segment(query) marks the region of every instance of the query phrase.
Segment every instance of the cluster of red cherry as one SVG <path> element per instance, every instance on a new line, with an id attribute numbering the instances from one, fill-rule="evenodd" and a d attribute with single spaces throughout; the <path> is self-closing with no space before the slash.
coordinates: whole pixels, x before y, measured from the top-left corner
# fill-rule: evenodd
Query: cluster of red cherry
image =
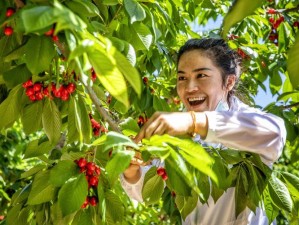
<path id="1" fill-rule="evenodd" d="M 41 100 L 45 97 L 49 97 L 52 98 L 52 96 L 49 91 L 49 87 L 50 88 L 52 93 L 56 98 L 60 98 L 61 100 L 66 101 L 69 99 L 70 94 L 71 94 L 76 90 L 76 86 L 75 83 L 70 83 L 66 85 L 61 85 L 57 90 L 55 82 L 54 84 L 53 82 L 50 87 L 49 85 L 45 86 L 43 82 L 37 82 L 33 83 L 33 82 L 30 78 L 29 80 L 23 83 L 22 85 L 26 90 L 26 94 L 31 101 L 34 101 Z"/>
<path id="2" fill-rule="evenodd" d="M 88 161 L 84 158 L 80 158 L 79 160 L 75 160 L 76 163 L 80 169 L 80 173 L 84 173 L 88 182 L 88 186 L 89 190 L 92 188 L 97 188 L 98 184 L 99 178 L 101 171 L 100 167 L 93 162 L 86 162 Z M 89 205 L 94 206 L 96 206 L 98 202 L 98 200 L 97 196 L 93 195 L 91 196 L 87 195 L 86 199 L 82 205 L 81 208 L 85 208 Z"/>
<path id="3" fill-rule="evenodd" d="M 272 15 L 274 15 L 269 18 L 269 21 L 271 25 L 271 31 L 269 36 L 268 39 L 273 42 L 273 43 L 277 45 L 278 43 L 278 34 L 277 29 L 284 20 L 284 16 L 282 15 L 276 10 L 272 8 L 270 8 L 267 10 L 267 14 Z"/>
<path id="4" fill-rule="evenodd" d="M 12 27 L 7 25 L 5 25 L 4 30 L 4 34 L 5 36 L 9 36 L 13 34 L 14 31 Z M 6 16 L 7 18 L 12 16 L 15 12 L 15 9 L 11 7 L 10 7 L 8 8 L 7 8 L 6 12 Z"/>
<path id="5" fill-rule="evenodd" d="M 165 169 L 166 168 L 160 167 L 157 169 L 157 174 L 162 177 L 162 178 L 165 182 L 168 178 L 168 176 Z"/>
<path id="6" fill-rule="evenodd" d="M 90 113 L 89 115 L 90 120 L 92 127 L 94 136 L 98 136 L 103 132 L 105 133 L 109 131 L 103 126 L 101 126 L 101 124 L 94 119 Z"/>

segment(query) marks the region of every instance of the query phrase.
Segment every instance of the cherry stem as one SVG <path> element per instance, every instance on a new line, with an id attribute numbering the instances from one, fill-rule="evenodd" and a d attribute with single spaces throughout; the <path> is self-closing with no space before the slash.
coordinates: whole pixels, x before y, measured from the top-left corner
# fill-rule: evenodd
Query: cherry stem
<path id="1" fill-rule="evenodd" d="M 287 109 L 292 108 L 298 106 L 299 106 L 299 102 L 294 103 L 289 105 L 281 106 L 282 109 Z"/>

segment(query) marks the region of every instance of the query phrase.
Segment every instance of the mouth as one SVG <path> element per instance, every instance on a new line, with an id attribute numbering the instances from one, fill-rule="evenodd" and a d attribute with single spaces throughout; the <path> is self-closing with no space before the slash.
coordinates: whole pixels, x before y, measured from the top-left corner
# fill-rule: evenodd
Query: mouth
<path id="1" fill-rule="evenodd" d="M 189 97 L 191 98 L 187 98 L 188 101 L 191 106 L 196 106 L 201 104 L 207 99 L 203 97 Z"/>

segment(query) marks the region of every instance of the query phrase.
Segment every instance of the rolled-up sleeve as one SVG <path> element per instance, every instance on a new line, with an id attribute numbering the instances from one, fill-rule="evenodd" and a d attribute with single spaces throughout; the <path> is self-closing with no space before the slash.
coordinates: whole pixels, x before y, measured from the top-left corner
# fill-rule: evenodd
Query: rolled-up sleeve
<path id="1" fill-rule="evenodd" d="M 260 155 L 266 164 L 271 164 L 279 158 L 282 152 L 286 139 L 286 131 L 284 122 L 281 118 L 269 113 L 254 111 L 255 112 L 245 111 L 230 111 L 220 112 L 213 111 L 209 112 L 205 112 L 208 120 L 208 132 L 204 142 L 220 143 L 227 147 L 256 153 Z"/>

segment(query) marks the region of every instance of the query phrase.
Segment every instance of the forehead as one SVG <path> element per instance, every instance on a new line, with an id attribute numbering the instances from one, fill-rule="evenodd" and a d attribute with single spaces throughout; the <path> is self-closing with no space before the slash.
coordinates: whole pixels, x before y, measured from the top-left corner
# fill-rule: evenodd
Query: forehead
<path id="1" fill-rule="evenodd" d="M 184 69 L 194 69 L 194 67 L 203 67 L 201 66 L 209 67 L 213 68 L 216 67 L 214 63 L 210 58 L 207 53 L 201 50 L 200 50 L 194 49 L 196 50 L 191 50 L 186 52 L 182 54 L 178 62 L 178 68 L 179 70 Z"/>

